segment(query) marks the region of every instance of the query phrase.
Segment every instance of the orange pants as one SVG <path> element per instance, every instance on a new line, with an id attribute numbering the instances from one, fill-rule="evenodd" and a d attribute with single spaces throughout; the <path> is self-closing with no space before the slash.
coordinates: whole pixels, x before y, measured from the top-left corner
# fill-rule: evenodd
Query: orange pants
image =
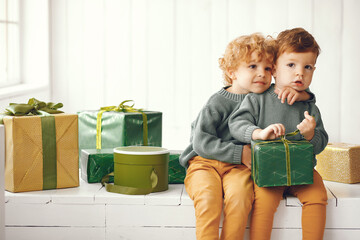
<path id="1" fill-rule="evenodd" d="M 327 193 L 321 177 L 315 169 L 314 172 L 314 183 L 309 185 L 300 185 L 288 187 L 259 187 L 254 183 L 255 199 L 250 227 L 250 240 L 268 240 L 271 238 L 271 234 L 273 222 L 273 218 L 284 192 L 285 191 L 297 197 L 303 205 L 302 208 L 302 232 L 303 240 L 321 240 L 323 237 L 325 227 L 326 217 Z"/>
<path id="2" fill-rule="evenodd" d="M 244 165 L 232 164 L 222 162 L 215 160 L 209 160 L 198 156 L 189 161 L 189 166 L 185 180 L 185 187 L 190 197 L 194 202 L 196 221 L 196 235 L 198 240 L 219 240 L 219 227 L 222 209 L 224 205 L 224 219 L 220 239 L 243 239 L 248 217 L 251 210 L 254 199 L 253 183 L 250 177 L 251 173 L 249 169 Z"/>

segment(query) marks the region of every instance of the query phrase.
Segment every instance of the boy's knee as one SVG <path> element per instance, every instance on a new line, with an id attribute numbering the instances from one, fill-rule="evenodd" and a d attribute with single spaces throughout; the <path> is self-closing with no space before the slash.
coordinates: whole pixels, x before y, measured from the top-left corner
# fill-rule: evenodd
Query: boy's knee
<path id="1" fill-rule="evenodd" d="M 320 205 L 327 205 L 327 201 L 328 199 L 326 190 L 322 191 L 320 191 L 316 193 L 311 194 L 308 198 L 305 198 L 301 201 L 304 206 L 307 205 L 319 204 Z"/>

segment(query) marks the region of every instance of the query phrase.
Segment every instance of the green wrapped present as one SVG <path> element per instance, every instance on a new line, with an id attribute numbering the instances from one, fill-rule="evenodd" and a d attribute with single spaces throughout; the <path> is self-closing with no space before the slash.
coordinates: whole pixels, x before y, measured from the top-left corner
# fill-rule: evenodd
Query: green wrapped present
<path id="1" fill-rule="evenodd" d="M 313 145 L 306 140 L 298 141 L 290 141 L 283 137 L 279 140 L 267 141 L 252 141 L 252 177 L 255 183 L 260 187 L 287 186 L 295 185 L 312 184 L 313 182 L 313 174 L 314 160 Z M 291 136 L 297 134 L 297 131 L 286 135 L 287 136 Z"/>
<path id="2" fill-rule="evenodd" d="M 101 108 L 101 111 L 83 111 L 78 113 L 79 117 L 79 150 L 86 149 L 92 149 L 113 148 L 121 146 L 137 146 L 141 145 L 156 146 L 161 146 L 162 136 L 162 112 L 147 111 L 143 111 L 140 109 L 135 109 L 131 106 L 124 105 L 124 103 L 129 101 L 125 101 L 117 107 L 114 106 Z"/>
<path id="3" fill-rule="evenodd" d="M 80 161 L 81 165 L 81 178 L 85 181 L 89 183 L 100 183 L 102 178 L 106 175 L 114 171 L 114 158 L 113 149 L 83 149 L 81 152 L 81 157 Z M 108 182 L 113 182 L 113 178 L 112 176 Z"/>
<path id="4" fill-rule="evenodd" d="M 181 153 L 181 151 L 176 151 L 170 150 L 169 163 L 169 179 L 168 177 L 169 184 L 183 184 L 186 175 L 186 171 L 185 168 L 180 165 L 179 161 L 179 157 Z"/>

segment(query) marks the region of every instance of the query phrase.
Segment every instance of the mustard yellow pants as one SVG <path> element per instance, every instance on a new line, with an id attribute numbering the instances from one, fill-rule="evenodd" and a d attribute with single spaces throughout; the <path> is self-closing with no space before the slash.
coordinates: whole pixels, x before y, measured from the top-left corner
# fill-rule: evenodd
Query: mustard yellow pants
<path id="1" fill-rule="evenodd" d="M 222 229 L 220 239 L 224 240 L 243 239 L 248 217 L 251 210 L 254 198 L 254 194 L 253 183 L 250 176 L 252 172 L 244 165 L 231 164 L 213 160 L 206 159 L 198 156 L 189 161 L 189 166 L 185 180 L 185 188 L 194 203 L 196 219 L 196 236 L 198 240 L 219 240 L 219 227 L 222 209 L 224 205 L 224 216 Z"/>
<path id="2" fill-rule="evenodd" d="M 309 185 L 302 185 L 287 187 L 259 187 L 254 183 L 255 201 L 253 205 L 253 209 L 250 227 L 250 240 L 269 240 L 271 237 L 271 233 L 273 222 L 273 218 L 284 192 L 285 191 L 297 197 L 303 205 L 302 208 L 302 232 L 303 240 L 319 240 L 323 239 L 326 220 L 326 216 L 327 194 L 321 177 L 315 169 L 313 174 L 314 183 Z"/>

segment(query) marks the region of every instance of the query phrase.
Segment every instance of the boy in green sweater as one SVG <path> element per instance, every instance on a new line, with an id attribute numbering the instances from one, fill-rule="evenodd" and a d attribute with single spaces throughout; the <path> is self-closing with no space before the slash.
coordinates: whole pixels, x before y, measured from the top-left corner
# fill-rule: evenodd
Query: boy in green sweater
<path id="1" fill-rule="evenodd" d="M 194 202 L 196 221 L 196 233 L 197 239 L 219 239 L 219 226 L 222 209 L 224 204 L 224 218 L 221 239 L 243 239 L 248 216 L 254 200 L 253 184 L 250 177 L 250 170 L 247 166 L 251 167 L 251 151 L 249 146 L 233 138 L 230 134 L 228 126 L 228 120 L 231 113 L 238 107 L 249 92 L 261 93 L 268 89 L 271 83 L 271 74 L 274 56 L 274 40 L 266 39 L 259 33 L 237 38 L 228 44 L 223 58 L 219 59 L 220 68 L 223 70 L 226 87 L 211 96 L 192 125 L 190 144 L 180 157 L 180 164 L 188 169 L 185 181 L 185 187 L 190 197 Z M 279 98 L 286 99 L 291 105 L 296 101 L 306 100 L 310 98 L 309 94 L 303 91 L 299 92 L 291 88 L 279 92 Z"/>
<path id="2" fill-rule="evenodd" d="M 314 155 L 318 154 L 324 149 L 328 142 L 328 136 L 324 128 L 319 110 L 314 101 L 302 102 L 296 102 L 291 106 L 280 102 L 275 92 L 290 87 L 298 91 L 303 91 L 310 86 L 315 68 L 315 63 L 320 52 L 320 48 L 312 35 L 302 28 L 281 31 L 276 40 L 277 50 L 273 75 L 275 79 L 275 84 L 262 94 L 248 94 L 238 109 L 230 116 L 229 125 L 231 135 L 239 141 L 248 143 L 252 140 L 265 140 L 277 138 L 285 134 L 285 130 L 291 132 L 298 129 L 301 133 L 287 139 L 292 140 L 307 140 L 313 145 Z M 250 236 L 252 240 L 270 240 L 274 215 L 285 190 L 299 198 L 302 204 L 302 217 L 303 239 L 323 239 L 326 217 L 327 194 L 321 176 L 313 169 L 313 184 L 307 185 L 299 185 L 287 187 L 259 187 L 254 183 L 255 200 L 250 228 Z M 314 165 L 316 161 L 314 156 Z"/>

